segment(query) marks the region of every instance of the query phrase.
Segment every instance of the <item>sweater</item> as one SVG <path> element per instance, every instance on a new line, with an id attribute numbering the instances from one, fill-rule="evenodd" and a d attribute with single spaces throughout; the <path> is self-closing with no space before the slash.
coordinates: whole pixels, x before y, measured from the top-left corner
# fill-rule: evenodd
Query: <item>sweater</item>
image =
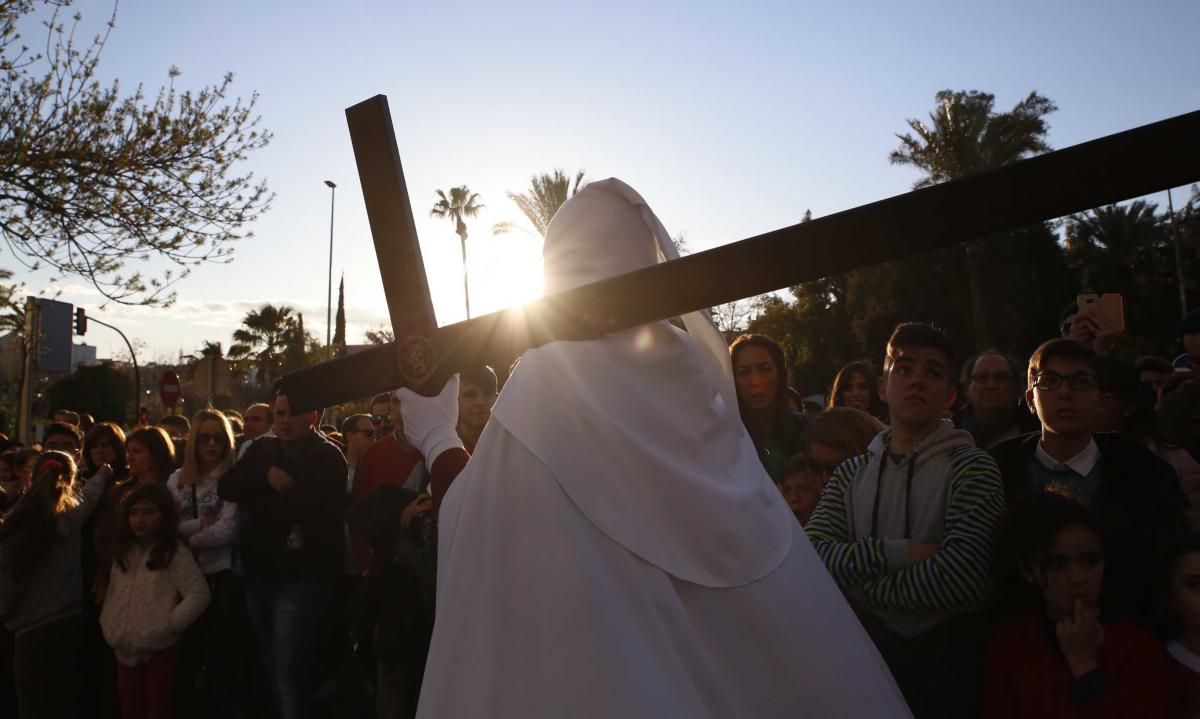
<path id="1" fill-rule="evenodd" d="M 218 482 L 218 494 L 222 500 L 237 503 L 240 520 L 239 539 L 247 580 L 285 582 L 332 580 L 343 571 L 344 514 L 347 467 L 341 451 L 320 434 L 312 432 L 288 443 L 277 437 L 259 438 Z M 267 480 L 267 473 L 274 466 L 294 478 L 293 487 L 277 492 Z"/>
<path id="2" fill-rule="evenodd" d="M 1059 648 L 1053 627 L 1040 611 L 1026 611 L 1010 617 L 998 627 L 987 651 L 984 674 L 984 719 L 1096 719 L 1119 718 L 1159 719 L 1167 716 L 1168 696 L 1168 674 L 1167 659 L 1162 647 L 1152 636 L 1127 619 L 1119 619 L 1104 626 L 1104 640 L 1097 656 L 1098 669 L 1078 678 L 1074 678 Z"/>
<path id="3" fill-rule="evenodd" d="M 118 661 L 125 666 L 137 666 L 146 662 L 153 653 L 170 647 L 177 643 L 187 628 L 201 616 L 210 601 L 210 589 L 191 554 L 181 543 L 166 569 L 152 570 L 146 567 L 150 552 L 136 544 L 130 548 L 126 564 L 128 570 L 123 570 L 114 562 L 107 594 L 100 619 L 104 638 L 113 649 Z"/>
<path id="4" fill-rule="evenodd" d="M 1100 480 L 1091 501 L 1091 508 L 1106 534 L 1106 581 L 1116 613 L 1132 615 L 1140 621 L 1149 622 L 1156 613 L 1157 560 L 1184 530 L 1184 502 L 1174 471 L 1152 452 L 1138 443 L 1115 434 L 1100 433 L 1093 436 L 1099 451 Z M 1002 442 L 991 450 L 1003 477 L 1006 498 L 1010 506 L 1032 495 L 1034 485 L 1029 479 L 1029 470 L 1041 437 L 1035 433 Z"/>
<path id="5" fill-rule="evenodd" d="M 198 566 L 206 576 L 231 568 L 233 547 L 236 539 L 238 525 L 236 504 L 222 500 L 217 493 L 218 482 L 222 473 L 217 469 L 203 477 L 194 487 L 181 485 L 181 469 L 171 475 L 166 485 L 173 495 L 180 517 L 179 532 L 195 556 Z M 204 526 L 204 519 L 219 513 L 219 517 L 209 526 Z"/>
<path id="6" fill-rule="evenodd" d="M 350 504 L 360 501 L 378 487 L 387 484 L 401 486 L 416 492 L 423 491 L 428 475 L 421 453 L 413 448 L 401 445 L 393 435 L 388 435 L 368 447 L 356 466 L 353 485 L 350 490 Z M 371 566 L 370 544 L 361 533 L 351 530 L 350 534 L 354 558 L 360 570 Z"/>
<path id="7" fill-rule="evenodd" d="M 852 601 L 878 617 L 887 627 L 904 637 L 915 637 L 951 616 L 980 607 L 989 587 L 989 566 L 996 527 L 1004 510 L 1003 490 L 995 463 L 987 453 L 975 447 L 969 434 L 943 421 L 938 428 L 899 463 L 887 454 L 892 430 L 885 430 L 870 443 L 867 454 L 843 462 L 825 486 L 806 531 L 831 574 Z M 933 557 L 910 565 L 907 558 L 909 540 L 940 545 Z"/>
<path id="8" fill-rule="evenodd" d="M 56 519 L 56 538 L 50 546 L 44 548 L 44 554 L 24 589 L 8 586 L 12 578 L 6 573 L 0 574 L 0 597 L 8 597 L 20 593 L 11 606 L 0 606 L 0 615 L 4 616 L 5 626 L 17 636 L 51 622 L 82 614 L 81 589 L 82 582 L 81 533 L 85 519 L 94 512 L 100 501 L 105 485 L 105 477 L 98 473 L 83 484 L 80 503 Z M 6 546 L 0 545 L 0 554 L 9 550 Z"/>

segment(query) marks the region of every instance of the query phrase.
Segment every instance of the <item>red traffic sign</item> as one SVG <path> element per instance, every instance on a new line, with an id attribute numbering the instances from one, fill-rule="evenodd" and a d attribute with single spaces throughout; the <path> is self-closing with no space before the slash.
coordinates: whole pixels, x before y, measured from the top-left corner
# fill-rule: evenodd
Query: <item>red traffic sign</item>
<path id="1" fill-rule="evenodd" d="M 159 396 L 164 406 L 168 407 L 172 407 L 176 405 L 180 397 L 180 381 L 177 373 L 171 370 L 167 370 L 162 375 L 159 382 Z"/>

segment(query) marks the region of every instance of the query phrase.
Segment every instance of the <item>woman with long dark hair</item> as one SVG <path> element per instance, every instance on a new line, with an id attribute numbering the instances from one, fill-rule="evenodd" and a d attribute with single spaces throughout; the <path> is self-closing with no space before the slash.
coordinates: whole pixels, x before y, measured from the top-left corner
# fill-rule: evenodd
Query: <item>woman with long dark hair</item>
<path id="1" fill-rule="evenodd" d="M 836 375 L 828 400 L 828 408 L 839 407 L 848 407 L 865 412 L 886 423 L 887 409 L 879 394 L 877 377 L 866 361 L 856 361 L 845 365 Z"/>
<path id="2" fill-rule="evenodd" d="M 787 399 L 787 366 L 783 351 L 777 342 L 763 335 L 747 334 L 737 338 L 730 346 L 730 354 L 741 417 L 766 470 L 776 484 L 781 480 L 785 463 L 799 448 L 799 436 L 805 424 L 805 418 L 790 409 Z"/>

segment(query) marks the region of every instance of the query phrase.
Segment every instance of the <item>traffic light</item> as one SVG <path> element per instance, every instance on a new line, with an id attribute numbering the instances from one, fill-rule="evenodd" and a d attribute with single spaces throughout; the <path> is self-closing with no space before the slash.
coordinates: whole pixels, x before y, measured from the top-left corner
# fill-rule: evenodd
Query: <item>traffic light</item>
<path id="1" fill-rule="evenodd" d="M 75 333 L 78 335 L 85 335 L 87 330 L 87 317 L 84 308 L 80 307 L 75 309 Z"/>

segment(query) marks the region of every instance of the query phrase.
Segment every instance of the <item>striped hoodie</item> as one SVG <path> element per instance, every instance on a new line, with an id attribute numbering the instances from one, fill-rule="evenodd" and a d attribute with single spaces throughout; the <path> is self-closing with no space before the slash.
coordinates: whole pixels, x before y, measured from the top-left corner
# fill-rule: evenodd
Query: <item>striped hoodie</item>
<path id="1" fill-rule="evenodd" d="M 848 460 L 839 467 L 823 489 L 817 508 L 805 529 L 817 552 L 853 604 L 871 613 L 904 638 L 917 636 L 949 617 L 981 606 L 989 587 L 989 571 L 995 531 L 1005 507 L 1002 482 L 996 463 L 986 451 L 976 448 L 971 435 L 944 421 L 927 439 L 898 461 L 886 453 L 892 430 L 885 430 L 873 439 L 866 454 Z M 910 565 L 907 559 L 908 541 L 939 544 L 939 551 L 931 558 Z"/>

